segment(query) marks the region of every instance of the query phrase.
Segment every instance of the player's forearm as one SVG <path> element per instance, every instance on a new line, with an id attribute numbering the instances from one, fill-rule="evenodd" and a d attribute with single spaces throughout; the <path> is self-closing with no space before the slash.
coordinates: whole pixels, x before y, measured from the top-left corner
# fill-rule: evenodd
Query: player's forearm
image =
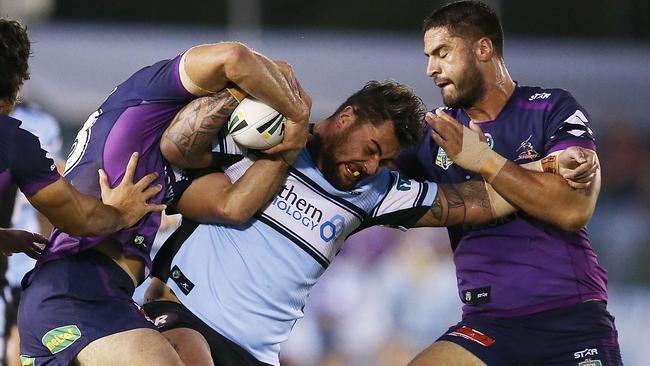
<path id="1" fill-rule="evenodd" d="M 507 203 L 503 198 L 496 194 L 489 194 L 484 181 L 470 181 L 459 184 L 440 184 L 438 187 L 438 193 L 429 211 L 424 216 L 416 226 L 442 227 L 463 224 L 467 224 L 472 225 L 486 223 L 498 217 L 506 215 L 515 211 L 515 208 Z"/>
<path id="2" fill-rule="evenodd" d="M 221 204 L 230 221 L 236 223 L 245 223 L 258 211 L 276 195 L 285 181 L 288 168 L 288 165 L 280 158 L 258 159 L 252 166 L 248 168 L 244 175 L 228 188 Z"/>
<path id="3" fill-rule="evenodd" d="M 306 121 L 309 114 L 309 107 L 300 99 L 298 90 L 294 90 L 286 78 L 277 64 L 261 54 L 248 50 L 251 52 L 245 52 L 234 61 L 229 62 L 226 66 L 226 74 L 227 78 L 253 97 L 264 102 L 282 114 L 289 119 L 295 121 Z"/>
<path id="4" fill-rule="evenodd" d="M 576 190 L 571 188 L 561 176 L 548 173 L 542 173 L 525 169 L 512 162 L 507 162 L 491 182 L 492 187 L 502 196 L 513 204 L 529 214 L 543 221 L 556 225 L 565 230 L 574 231 L 584 227 L 593 213 L 595 207 L 596 197 L 600 188 L 600 176 L 596 178 L 594 184 L 587 190 Z"/>
<path id="5" fill-rule="evenodd" d="M 211 150 L 212 142 L 221 130 L 236 107 L 238 103 L 230 93 L 224 90 L 216 94 L 195 99 L 178 112 L 162 136 L 160 146 L 163 156 L 170 162 L 179 167 L 196 169 L 210 166 L 212 157 Z"/>
<path id="6" fill-rule="evenodd" d="M 125 222 L 121 212 L 112 206 L 106 205 L 96 198 L 92 196 L 77 193 L 75 198 L 62 206 L 59 213 L 47 216 L 55 227 L 70 234 L 80 236 L 92 236 L 107 235 L 115 232 L 125 227 Z"/>

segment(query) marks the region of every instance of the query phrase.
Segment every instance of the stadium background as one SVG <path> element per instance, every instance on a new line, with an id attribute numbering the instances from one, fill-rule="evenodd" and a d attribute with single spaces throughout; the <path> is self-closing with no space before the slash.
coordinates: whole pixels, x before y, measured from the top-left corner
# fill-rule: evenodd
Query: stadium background
<path id="1" fill-rule="evenodd" d="M 0 14 L 22 19 L 28 26 L 33 43 L 32 78 L 24 85 L 23 98 L 39 104 L 61 121 L 66 151 L 79 127 L 115 86 L 140 67 L 177 54 L 195 44 L 225 40 L 240 40 L 271 57 L 291 62 L 301 83 L 314 98 L 313 120 L 325 117 L 346 97 L 368 80 L 392 78 L 411 85 L 430 109 L 441 104 L 438 88 L 424 74 L 426 60 L 422 53 L 420 21 L 442 1 L 335 0 L 326 1 L 196 0 L 183 2 L 168 0 L 141 0 L 136 2 L 64 0 L 0 0 Z M 610 309 L 617 319 L 624 361 L 629 365 L 647 365 L 646 342 L 650 335 L 650 265 L 650 130 L 650 2 L 640 0 L 514 1 L 491 1 L 504 22 L 506 62 L 514 79 L 524 84 L 564 88 L 572 92 L 591 114 L 603 169 L 603 187 L 596 212 L 588 228 L 601 262 L 610 272 Z M 305 319 L 298 323 L 282 354 L 286 365 L 401 365 L 460 318 L 453 265 L 445 230 L 420 229 L 405 233 L 376 228 L 353 236 L 309 298 Z"/>

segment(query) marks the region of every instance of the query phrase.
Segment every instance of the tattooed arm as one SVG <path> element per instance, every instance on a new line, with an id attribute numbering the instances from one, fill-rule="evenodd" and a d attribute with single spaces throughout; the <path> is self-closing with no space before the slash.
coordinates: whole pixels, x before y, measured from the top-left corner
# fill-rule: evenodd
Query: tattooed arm
<path id="1" fill-rule="evenodd" d="M 185 168 L 205 168 L 210 166 L 212 157 L 211 150 L 211 143 L 223 126 L 238 104 L 237 100 L 228 92 L 224 90 L 219 93 L 196 99 L 179 111 L 162 136 L 160 147 L 164 157 L 173 164 Z"/>
<path id="2" fill-rule="evenodd" d="M 438 185 L 438 192 L 430 209 L 418 222 L 415 227 L 436 227 L 451 226 L 461 224 L 478 224 L 485 223 L 499 217 L 515 212 L 516 209 L 495 192 L 483 181 L 470 181 L 460 184 L 442 184 Z"/>

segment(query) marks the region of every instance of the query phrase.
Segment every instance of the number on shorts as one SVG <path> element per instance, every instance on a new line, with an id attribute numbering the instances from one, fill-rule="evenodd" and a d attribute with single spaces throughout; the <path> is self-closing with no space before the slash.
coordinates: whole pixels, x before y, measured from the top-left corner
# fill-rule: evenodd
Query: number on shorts
<path id="1" fill-rule="evenodd" d="M 78 133 L 73 144 L 67 159 L 64 172 L 64 176 L 75 167 L 81 160 L 87 148 L 87 146 L 91 136 L 91 129 L 99 117 L 102 113 L 101 109 L 90 115 Z"/>

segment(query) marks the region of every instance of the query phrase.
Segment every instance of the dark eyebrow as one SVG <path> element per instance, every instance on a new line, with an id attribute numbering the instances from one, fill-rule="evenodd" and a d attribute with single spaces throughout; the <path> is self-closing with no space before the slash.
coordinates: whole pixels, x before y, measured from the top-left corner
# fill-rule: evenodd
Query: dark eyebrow
<path id="1" fill-rule="evenodd" d="M 444 47 L 448 46 L 444 43 L 439 45 L 435 48 L 428 54 L 425 51 L 425 56 L 435 55 L 437 53 Z"/>

